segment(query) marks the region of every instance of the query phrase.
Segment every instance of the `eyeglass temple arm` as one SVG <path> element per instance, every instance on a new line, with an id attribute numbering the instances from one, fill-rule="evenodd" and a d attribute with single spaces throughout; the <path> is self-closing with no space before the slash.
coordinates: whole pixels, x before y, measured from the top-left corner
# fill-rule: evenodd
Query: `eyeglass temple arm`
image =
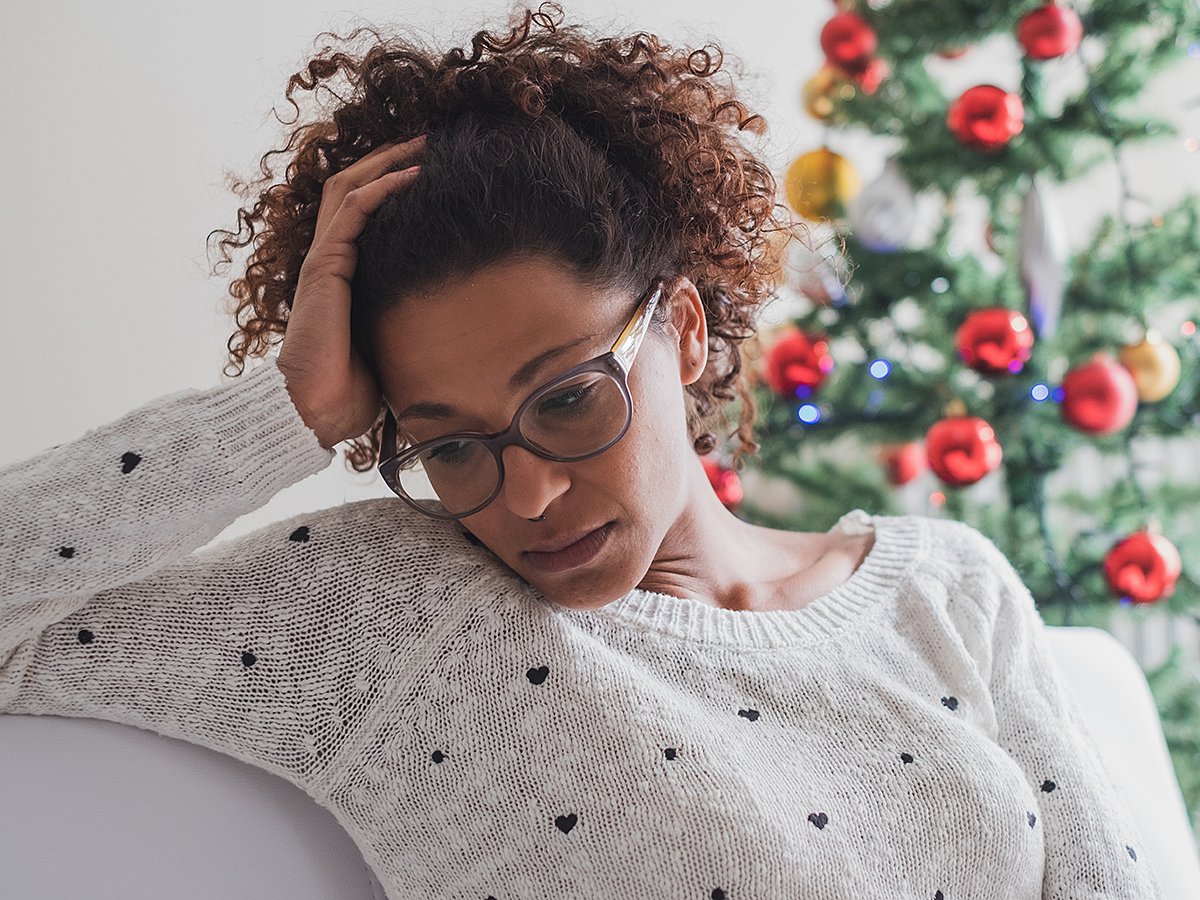
<path id="1" fill-rule="evenodd" d="M 395 453 L 397 446 L 397 422 L 389 407 L 385 407 L 385 415 L 381 440 L 381 451 L 385 453 Z"/>
<path id="2" fill-rule="evenodd" d="M 660 283 L 643 301 L 628 324 L 618 337 L 611 350 L 617 360 L 627 374 L 651 323 L 653 314 L 663 294 L 663 288 Z"/>

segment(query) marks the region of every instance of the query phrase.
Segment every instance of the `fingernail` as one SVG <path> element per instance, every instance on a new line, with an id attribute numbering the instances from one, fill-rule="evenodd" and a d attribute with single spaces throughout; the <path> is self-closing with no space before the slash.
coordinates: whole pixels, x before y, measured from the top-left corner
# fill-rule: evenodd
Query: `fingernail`
<path id="1" fill-rule="evenodd" d="M 402 170 L 401 174 L 412 173 L 416 173 L 420 169 L 420 165 L 415 165 L 403 170 Z"/>

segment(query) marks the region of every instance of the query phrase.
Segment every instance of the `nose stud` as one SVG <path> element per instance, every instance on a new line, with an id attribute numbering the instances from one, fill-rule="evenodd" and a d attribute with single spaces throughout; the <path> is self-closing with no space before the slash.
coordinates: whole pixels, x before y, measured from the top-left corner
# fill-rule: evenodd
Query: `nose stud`
<path id="1" fill-rule="evenodd" d="M 529 518 L 528 521 L 535 522 L 540 522 L 545 521 L 545 516 L 544 514 L 534 518 Z"/>

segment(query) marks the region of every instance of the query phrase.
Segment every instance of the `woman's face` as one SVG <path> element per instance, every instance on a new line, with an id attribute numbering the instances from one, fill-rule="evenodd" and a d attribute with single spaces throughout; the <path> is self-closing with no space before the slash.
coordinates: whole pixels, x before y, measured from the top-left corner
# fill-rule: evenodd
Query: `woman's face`
<path id="1" fill-rule="evenodd" d="M 669 545 L 692 500 L 696 460 L 687 431 L 683 386 L 704 371 L 706 338 L 703 317 L 689 282 L 662 300 L 674 311 L 664 334 L 652 331 L 644 341 L 628 376 L 634 411 L 628 432 L 615 446 L 594 458 L 568 464 L 544 459 L 514 445 L 503 449 L 504 483 L 495 501 L 461 522 L 509 566 L 553 602 L 572 608 L 597 608 L 636 588 L 665 544 Z M 492 433 L 506 429 L 523 400 L 539 386 L 570 367 L 607 352 L 629 319 L 647 285 L 634 292 L 598 289 L 582 282 L 570 270 L 545 259 L 511 259 L 404 301 L 378 324 L 374 341 L 385 397 L 407 430 L 419 441 L 462 430 Z M 418 415 L 403 415 L 414 404 L 422 405 Z"/>

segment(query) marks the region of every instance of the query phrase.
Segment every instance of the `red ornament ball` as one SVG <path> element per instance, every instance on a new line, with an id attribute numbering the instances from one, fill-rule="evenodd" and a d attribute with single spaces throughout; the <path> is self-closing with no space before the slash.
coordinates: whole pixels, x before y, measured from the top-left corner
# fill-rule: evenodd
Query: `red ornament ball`
<path id="1" fill-rule="evenodd" d="M 915 442 L 901 444 L 887 445 L 880 449 L 880 459 L 887 473 L 889 482 L 896 486 L 902 486 L 912 481 L 926 469 L 928 464 L 925 451 L 922 444 Z"/>
<path id="2" fill-rule="evenodd" d="M 998 467 L 1002 458 L 1002 449 L 995 437 L 994 431 L 986 421 L 977 417 L 952 417 L 935 423 L 926 434 L 926 451 L 930 467 L 941 480 L 951 487 L 961 487 L 973 484 Z"/>
<path id="3" fill-rule="evenodd" d="M 783 333 L 765 353 L 764 378 L 773 391 L 783 396 L 805 399 L 822 384 L 835 365 L 826 341 L 794 328 Z"/>
<path id="4" fill-rule="evenodd" d="M 1030 356 L 1034 339 L 1032 330 L 1024 316 L 1017 311 L 1005 308 L 988 308 L 971 312 L 956 332 L 956 345 L 959 356 L 969 367 L 985 374 L 995 375 L 1019 373 Z"/>
<path id="5" fill-rule="evenodd" d="M 1181 557 L 1173 544 L 1163 536 L 1140 530 L 1119 542 L 1111 549 L 1104 560 L 1103 571 L 1110 589 L 1119 597 L 1126 597 L 1137 603 L 1150 603 L 1170 596 L 1182 571 Z"/>
<path id="6" fill-rule="evenodd" d="M 852 76 L 857 76 L 868 67 L 878 46 L 877 36 L 865 19 L 851 11 L 837 14 L 824 25 L 820 37 L 820 44 L 830 66 Z"/>
<path id="7" fill-rule="evenodd" d="M 725 507 L 731 510 L 735 509 L 741 502 L 744 496 L 743 488 L 737 473 L 709 457 L 705 457 L 701 461 L 710 482 L 718 498 Z"/>
<path id="8" fill-rule="evenodd" d="M 1029 59 L 1044 60 L 1059 57 L 1072 52 L 1079 46 L 1083 31 L 1081 22 L 1077 14 L 1071 9 L 1058 6 L 1051 2 L 1025 15 L 1018 24 L 1017 37 Z"/>
<path id="9" fill-rule="evenodd" d="M 946 124 L 959 142 L 972 149 L 984 152 L 998 151 L 1023 129 L 1023 104 L 1019 97 L 993 85 L 979 85 L 969 89 L 950 105 Z"/>
<path id="10" fill-rule="evenodd" d="M 1138 401 L 1136 384 L 1128 370 L 1112 359 L 1102 354 L 1068 372 L 1061 383 L 1062 397 L 1060 408 L 1063 419 L 1076 428 L 1088 434 L 1105 435 L 1119 431 L 1128 425 L 1136 412 Z"/>
<path id="11" fill-rule="evenodd" d="M 868 95 L 873 95 L 881 83 L 890 73 L 890 68 L 886 62 L 880 59 L 872 59 L 858 72 L 851 75 L 852 80 Z"/>

